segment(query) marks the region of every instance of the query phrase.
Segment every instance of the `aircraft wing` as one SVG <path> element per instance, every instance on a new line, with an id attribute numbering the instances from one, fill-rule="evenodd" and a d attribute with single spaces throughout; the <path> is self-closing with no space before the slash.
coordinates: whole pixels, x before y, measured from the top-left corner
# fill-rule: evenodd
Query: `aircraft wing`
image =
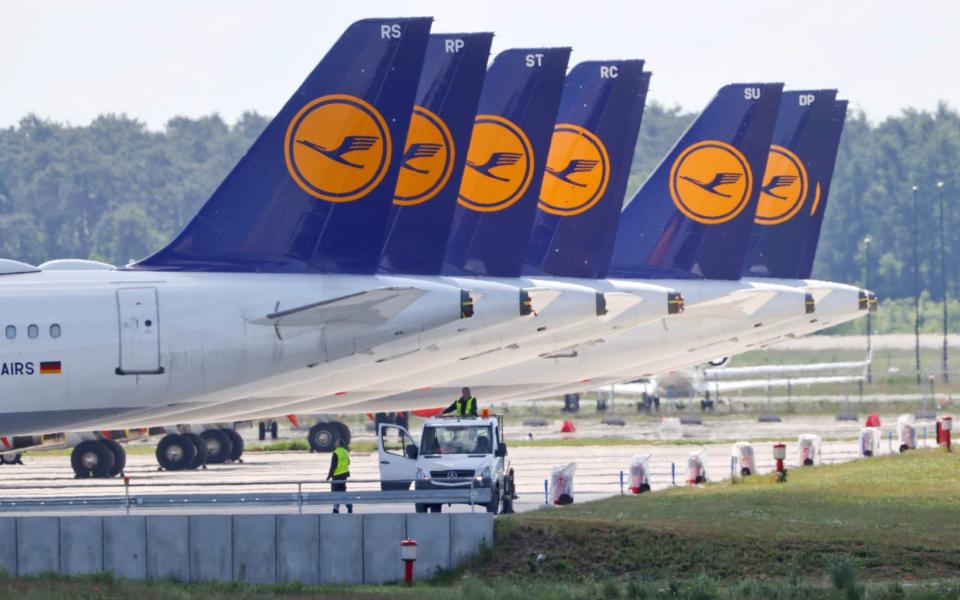
<path id="1" fill-rule="evenodd" d="M 332 322 L 345 321 L 372 324 L 387 322 L 423 295 L 426 291 L 411 287 L 387 287 L 360 292 L 274 312 L 258 318 L 249 319 L 250 323 L 282 327 L 295 327 L 321 325 Z"/>
<path id="2" fill-rule="evenodd" d="M 752 289 L 743 290 L 717 298 L 703 302 L 688 304 L 685 311 L 689 316 L 705 317 L 728 318 L 735 319 L 753 314 L 773 299 L 779 293 L 774 290 Z"/>

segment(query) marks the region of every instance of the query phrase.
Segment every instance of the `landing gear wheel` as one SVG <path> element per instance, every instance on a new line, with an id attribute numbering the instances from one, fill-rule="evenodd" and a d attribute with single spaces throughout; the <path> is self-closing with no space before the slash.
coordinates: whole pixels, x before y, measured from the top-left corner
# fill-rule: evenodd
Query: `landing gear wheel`
<path id="1" fill-rule="evenodd" d="M 317 452 L 332 452 L 335 448 L 335 443 L 339 436 L 339 429 L 334 423 L 317 423 L 309 430 L 308 439 L 312 451 Z"/>
<path id="2" fill-rule="evenodd" d="M 258 425 L 258 439 L 263 442 L 266 438 L 266 422 L 260 421 Z"/>
<path id="3" fill-rule="evenodd" d="M 910 447 L 906 444 L 901 444 L 899 448 L 899 452 L 902 453 L 903 453 L 910 449 Z"/>
<path id="4" fill-rule="evenodd" d="M 229 437 L 232 444 L 232 451 L 230 455 L 230 460 L 236 462 L 242 462 L 241 460 L 245 447 L 245 443 L 242 436 L 236 431 L 232 429 L 222 429 L 223 432 Z"/>
<path id="5" fill-rule="evenodd" d="M 350 428 L 345 424 L 341 422 L 334 422 L 330 424 L 337 426 L 339 432 L 341 441 L 342 440 L 345 447 L 349 447 L 350 442 L 352 437 Z"/>
<path id="6" fill-rule="evenodd" d="M 432 504 L 427 506 L 429 506 L 429 512 L 434 513 L 441 513 L 442 511 L 442 504 Z"/>
<path id="7" fill-rule="evenodd" d="M 189 469 L 194 470 L 202 468 L 205 468 L 207 460 L 207 447 L 206 442 L 200 435 L 193 433 L 187 433 L 182 435 L 193 444 L 196 452 L 194 458 L 189 467 Z"/>
<path id="8" fill-rule="evenodd" d="M 422 503 L 416 503 L 415 505 L 415 509 L 416 513 L 427 513 L 430 506 L 430 505 Z"/>
<path id="9" fill-rule="evenodd" d="M 110 470 L 113 466 L 114 456 L 108 447 L 96 440 L 90 440 L 82 442 L 75 447 L 71 455 L 71 462 L 76 478 L 104 478 L 109 477 Z"/>
<path id="10" fill-rule="evenodd" d="M 278 437 L 278 424 L 276 421 L 272 421 L 270 425 L 270 431 L 271 439 L 276 440 Z"/>
<path id="11" fill-rule="evenodd" d="M 188 469 L 194 460 L 196 453 L 196 448 L 193 443 L 183 435 L 179 434 L 168 434 L 161 439 L 157 446 L 156 453 L 157 460 L 161 468 L 168 471 L 177 471 Z"/>
<path id="12" fill-rule="evenodd" d="M 487 512 L 495 515 L 498 513 L 500 505 L 500 490 L 499 485 L 495 485 L 492 489 L 492 496 L 490 502 L 486 506 Z"/>
<path id="13" fill-rule="evenodd" d="M 229 460 L 233 451 L 233 445 L 228 434 L 219 429 L 210 429 L 201 433 L 200 436 L 205 442 L 207 454 L 206 459 L 207 464 L 222 464 Z"/>
<path id="14" fill-rule="evenodd" d="M 749 476 L 753 473 L 751 471 L 748 467 L 745 467 L 741 468 L 741 475 L 744 476 Z"/>
<path id="15" fill-rule="evenodd" d="M 114 460 L 113 465 L 109 471 L 109 476 L 114 477 L 123 473 L 126 463 L 126 455 L 125 450 L 121 444 L 111 439 L 103 439 L 99 441 L 113 454 Z"/>

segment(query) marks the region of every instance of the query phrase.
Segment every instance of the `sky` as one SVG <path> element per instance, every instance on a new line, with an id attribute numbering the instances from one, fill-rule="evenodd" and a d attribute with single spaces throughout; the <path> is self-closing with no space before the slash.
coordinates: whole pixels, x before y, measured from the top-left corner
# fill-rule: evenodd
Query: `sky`
<path id="1" fill-rule="evenodd" d="M 960 107 L 960 34 L 960 3 L 946 0 L 810 0 L 798 2 L 739 0 L 713 1 L 513 0 L 310 1 L 288 0 L 165 0 L 161 2 L 118 0 L 3 0 L 0 9 L 0 127 L 12 126 L 29 113 L 81 126 L 102 113 L 123 113 L 145 121 L 150 129 L 162 129 L 169 117 L 219 114 L 230 123 L 248 109 L 273 116 L 349 24 L 364 17 L 434 16 L 434 32 L 495 31 L 493 53 L 510 47 L 573 46 L 572 62 L 591 59 L 643 58 L 653 75 L 648 99 L 698 112 L 721 85 L 733 82 L 782 81 L 791 89 L 835 87 L 874 122 L 899 113 L 905 107 L 933 110 L 940 100 Z"/>

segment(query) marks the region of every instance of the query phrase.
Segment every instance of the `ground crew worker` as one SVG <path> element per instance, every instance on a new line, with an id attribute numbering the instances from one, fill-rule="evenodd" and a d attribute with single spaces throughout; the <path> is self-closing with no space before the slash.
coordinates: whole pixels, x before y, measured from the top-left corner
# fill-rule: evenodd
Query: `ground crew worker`
<path id="1" fill-rule="evenodd" d="M 461 396 L 451 404 L 448 408 L 443 411 L 444 415 L 452 413 L 462 417 L 466 416 L 477 417 L 477 400 L 471 393 L 469 387 L 464 387 L 461 392 Z"/>
<path id="2" fill-rule="evenodd" d="M 331 481 L 331 491 L 335 492 L 342 491 L 346 491 L 346 480 L 349 476 L 350 456 L 349 451 L 344 445 L 342 439 L 337 439 L 335 449 L 331 456 L 331 463 L 327 479 Z M 333 505 L 333 513 L 339 513 L 340 505 L 338 503 Z M 347 512 L 352 514 L 353 510 L 353 504 L 346 504 Z"/>

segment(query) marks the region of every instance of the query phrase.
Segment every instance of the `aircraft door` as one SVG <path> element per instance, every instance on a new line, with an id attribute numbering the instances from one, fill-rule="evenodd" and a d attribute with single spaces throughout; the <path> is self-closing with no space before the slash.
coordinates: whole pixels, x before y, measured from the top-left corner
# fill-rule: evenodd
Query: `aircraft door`
<path id="1" fill-rule="evenodd" d="M 416 459 L 417 447 L 412 437 L 404 428 L 395 425 L 380 423 L 378 430 L 378 450 L 382 490 L 407 490 L 415 478 L 416 470 Z"/>
<path id="2" fill-rule="evenodd" d="M 157 289 L 150 287 L 142 288 L 122 288 L 117 290 L 120 350 L 119 355 L 119 365 L 115 371 L 119 375 L 163 374 L 164 370 L 160 363 L 160 346 Z"/>

